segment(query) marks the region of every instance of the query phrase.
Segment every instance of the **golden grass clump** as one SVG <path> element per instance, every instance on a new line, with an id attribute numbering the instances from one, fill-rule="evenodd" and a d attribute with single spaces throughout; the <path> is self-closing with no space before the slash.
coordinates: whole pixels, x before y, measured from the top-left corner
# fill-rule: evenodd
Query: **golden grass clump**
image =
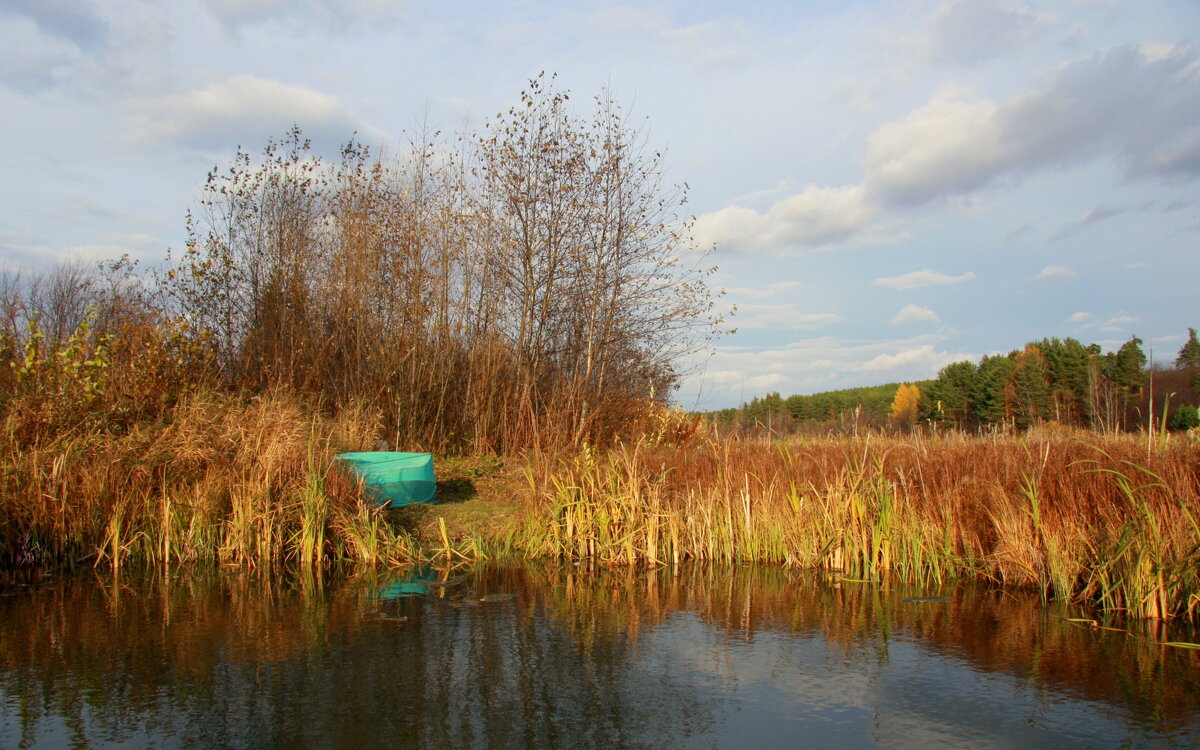
<path id="1" fill-rule="evenodd" d="M 410 560 L 416 548 L 407 535 L 392 530 L 379 510 L 365 506 L 353 481 L 330 468 L 335 453 L 369 444 L 377 427 L 376 417 L 351 408 L 330 419 L 282 392 L 246 400 L 207 392 L 185 396 L 158 421 L 137 423 L 125 431 L 107 432 L 97 427 L 65 431 L 24 444 L 12 430 L 0 436 L 3 524 L 0 528 L 0 557 L 11 564 L 52 563 L 91 560 L 117 566 L 130 559 L 163 563 L 200 560 L 261 566 L 287 562 L 310 566 L 329 559 L 381 562 Z"/>

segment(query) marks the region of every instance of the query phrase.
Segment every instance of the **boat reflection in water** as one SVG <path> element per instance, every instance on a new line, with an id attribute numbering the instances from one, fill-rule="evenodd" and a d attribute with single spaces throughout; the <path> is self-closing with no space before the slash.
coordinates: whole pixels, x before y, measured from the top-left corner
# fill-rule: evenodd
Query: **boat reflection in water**
<path id="1" fill-rule="evenodd" d="M 1155 639 L 1196 640 L 1186 632 L 1168 636 L 1138 622 L 1133 633 L 1109 631 L 1065 619 L 1079 613 L 1044 608 L 1038 599 L 969 586 L 917 588 L 842 581 L 779 569 L 755 567 L 604 570 L 528 565 L 330 578 L 301 575 L 280 580 L 223 572 L 115 578 L 95 575 L 6 582 L 0 591 L 0 746 L 317 747 L 777 747 L 1043 747 L 1190 746 L 1200 741 L 1200 651 L 1155 645 Z"/>

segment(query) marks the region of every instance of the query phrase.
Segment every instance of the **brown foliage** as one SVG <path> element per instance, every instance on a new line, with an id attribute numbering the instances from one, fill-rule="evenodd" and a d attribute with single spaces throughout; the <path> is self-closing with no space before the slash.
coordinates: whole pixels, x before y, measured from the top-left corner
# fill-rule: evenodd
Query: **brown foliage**
<path id="1" fill-rule="evenodd" d="M 351 142 L 336 165 L 312 156 L 298 129 L 266 147 L 260 160 L 240 151 L 227 173 L 212 172 L 197 214 L 190 218 L 191 241 L 163 284 L 196 333 L 210 336 L 225 384 L 257 390 L 279 385 L 319 396 L 333 405 L 368 402 L 384 415 L 386 441 L 397 448 L 463 452 L 502 451 L 606 442 L 632 428 L 648 401 L 663 401 L 677 380 L 675 359 L 714 331 L 704 273 L 685 259 L 700 257 L 679 214 L 685 193 L 662 184 L 660 154 L 650 152 L 610 98 L 598 97 L 591 121 L 574 116 L 567 108 L 569 97 L 538 77 L 522 95 L 520 105 L 488 125 L 484 134 L 464 136 L 456 150 L 429 137 L 414 143 L 408 158 L 382 162 Z"/>

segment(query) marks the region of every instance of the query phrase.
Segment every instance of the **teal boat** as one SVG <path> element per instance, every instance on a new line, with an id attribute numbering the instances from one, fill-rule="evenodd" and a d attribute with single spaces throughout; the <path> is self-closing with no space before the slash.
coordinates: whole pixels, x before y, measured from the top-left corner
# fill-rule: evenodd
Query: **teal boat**
<path id="1" fill-rule="evenodd" d="M 382 506 L 399 507 L 414 503 L 426 503 L 432 501 L 436 488 L 432 454 L 425 453 L 389 452 L 377 451 L 373 452 L 356 452 L 339 454 L 336 458 L 347 464 L 354 475 L 362 479 L 367 494 Z"/>

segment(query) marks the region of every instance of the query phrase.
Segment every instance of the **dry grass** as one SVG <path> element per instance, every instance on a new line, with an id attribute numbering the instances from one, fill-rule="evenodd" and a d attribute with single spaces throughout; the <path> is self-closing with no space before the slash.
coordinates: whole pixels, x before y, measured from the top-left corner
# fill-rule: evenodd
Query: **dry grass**
<path id="1" fill-rule="evenodd" d="M 118 364 L 102 340 L 82 338 L 28 358 L 13 373 L 0 413 L 0 561 L 16 564 L 89 560 L 117 567 L 130 560 L 158 562 L 203 561 L 260 566 L 290 563 L 310 568 L 332 560 L 394 565 L 417 559 L 474 560 L 491 553 L 593 560 L 611 564 L 756 561 L 842 572 L 853 579 L 938 581 L 976 575 L 1002 584 L 1037 587 L 1048 598 L 1094 602 L 1105 608 L 1153 618 L 1200 615 L 1199 443 L 1184 437 L 1111 436 L 1050 430 L 1014 437 L 835 436 L 781 441 L 714 437 L 685 415 L 642 407 L 637 441 L 598 452 L 586 447 L 565 459 L 542 453 L 507 462 L 508 481 L 525 466 L 522 490 L 503 480 L 476 500 L 470 475 L 456 479 L 464 501 L 428 514 L 424 524 L 406 524 L 364 504 L 354 483 L 329 469 L 336 452 L 372 446 L 381 429 L 378 413 L 350 405 L 331 416 L 287 390 L 249 397 L 215 393 L 172 373 L 190 360 L 171 340 L 157 340 L 122 356 L 159 364 L 151 381 L 133 377 L 146 369 Z"/>
<path id="2" fill-rule="evenodd" d="M 758 440 L 693 441 L 677 448 L 634 443 L 599 456 L 585 450 L 569 460 L 541 459 L 528 475 L 540 509 L 508 543 L 532 556 L 589 558 L 611 564 L 670 563 L 683 560 L 756 561 L 840 571 L 852 578 L 939 581 L 960 576 L 981 576 L 1003 584 L 1038 587 L 1047 597 L 1085 601 L 1146 618 L 1200 615 L 1200 531 L 1196 523 L 1200 502 L 1200 446 L 1185 438 L 1160 442 L 1151 453 L 1140 438 L 1054 432 L 1014 437 L 838 437 L 770 442 Z"/>
<path id="3" fill-rule="evenodd" d="M 357 486 L 329 467 L 336 452 L 369 445 L 377 425 L 375 417 L 351 408 L 330 419 L 281 393 L 244 400 L 201 392 L 184 398 L 159 421 L 142 423 L 116 434 L 94 429 L 67 431 L 24 445 L 12 427 L 21 414 L 11 411 L 0 436 L 3 520 L 0 530 L 0 558 L 13 563 L 55 563 L 90 560 L 118 567 L 127 559 L 163 563 L 201 561 L 266 566 L 287 562 L 310 566 L 332 559 L 377 563 L 415 560 L 417 550 L 409 535 L 393 530 L 382 512 L 363 503 Z"/>

